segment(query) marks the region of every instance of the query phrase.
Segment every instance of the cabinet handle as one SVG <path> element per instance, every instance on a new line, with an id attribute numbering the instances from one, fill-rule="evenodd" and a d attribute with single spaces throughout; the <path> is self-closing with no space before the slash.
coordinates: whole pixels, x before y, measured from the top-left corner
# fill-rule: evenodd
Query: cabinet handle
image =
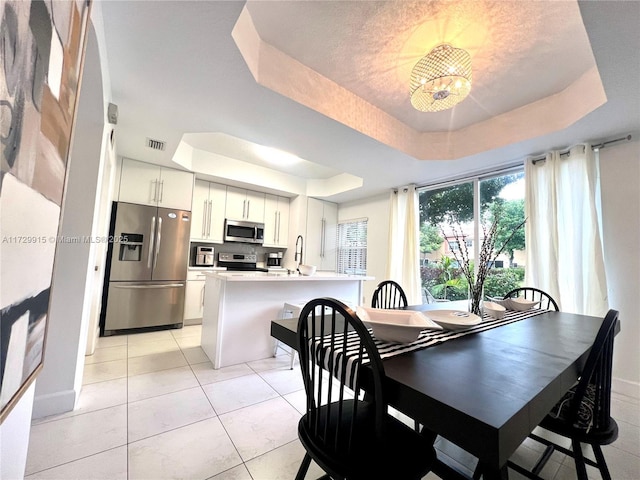
<path id="1" fill-rule="evenodd" d="M 278 224 L 278 223 L 278 211 L 274 212 L 274 235 L 273 239 L 274 243 L 277 243 Z"/>
<path id="2" fill-rule="evenodd" d="M 247 200 L 247 211 L 246 218 L 248 219 L 250 215 L 250 200 Z"/>
<path id="3" fill-rule="evenodd" d="M 246 202 L 248 201 L 244 200 L 243 201 L 243 212 L 242 217 L 243 219 L 246 218 Z"/>
<path id="4" fill-rule="evenodd" d="M 212 210 L 212 200 L 209 200 L 208 205 L 208 218 L 207 233 L 207 237 L 210 237 L 211 233 Z"/>
<path id="5" fill-rule="evenodd" d="M 207 200 L 203 200 L 203 209 L 202 228 L 202 238 L 205 238 L 206 229 L 207 221 Z"/>
<path id="6" fill-rule="evenodd" d="M 281 219 L 281 213 L 282 212 L 278 211 L 278 237 L 277 239 L 279 245 L 280 243 L 280 237 Z"/>
<path id="7" fill-rule="evenodd" d="M 147 268 L 150 269 L 152 265 L 153 252 L 154 242 L 155 228 L 156 218 L 157 217 L 153 216 L 151 226 L 149 238 L 149 250 L 148 257 Z"/>
<path id="8" fill-rule="evenodd" d="M 205 291 L 206 285 L 207 284 L 203 285 L 201 292 L 201 304 L 204 308 Z"/>
<path id="9" fill-rule="evenodd" d="M 163 200 L 164 182 L 164 180 L 161 180 L 159 183 L 160 187 L 160 191 L 159 198 L 158 202 L 161 203 Z"/>
<path id="10" fill-rule="evenodd" d="M 322 220 L 322 227 L 321 232 L 322 230 L 321 236 L 322 234 L 321 241 L 321 258 L 324 258 L 325 248 L 325 240 L 326 226 L 326 222 L 324 218 Z"/>
<path id="11" fill-rule="evenodd" d="M 153 189 L 153 193 L 152 202 L 157 202 L 158 184 L 158 180 L 156 179 L 151 182 L 153 186 L 152 191 Z"/>

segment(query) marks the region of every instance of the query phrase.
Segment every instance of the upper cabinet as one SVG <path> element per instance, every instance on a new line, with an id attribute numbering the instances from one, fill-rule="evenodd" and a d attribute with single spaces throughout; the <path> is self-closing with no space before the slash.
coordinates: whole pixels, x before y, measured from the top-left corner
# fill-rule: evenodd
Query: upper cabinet
<path id="1" fill-rule="evenodd" d="M 227 186 L 226 218 L 236 220 L 243 220 L 261 223 L 265 221 L 265 194 L 235 187 Z"/>
<path id="2" fill-rule="evenodd" d="M 118 200 L 124 202 L 178 209 L 183 210 L 191 210 L 194 177 L 192 173 L 127 159 L 123 159 Z"/>
<path id="3" fill-rule="evenodd" d="M 319 270 L 324 270 L 335 271 L 337 267 L 336 261 L 338 208 L 337 204 L 312 198 L 308 198 L 307 211 L 307 221 L 305 242 L 304 249 L 304 263 L 310 265 L 316 265 Z"/>
<path id="4" fill-rule="evenodd" d="M 276 247 L 287 248 L 288 244 L 289 214 L 289 199 L 285 197 L 281 197 L 273 195 L 267 194 L 265 196 L 264 221 L 265 225 L 264 234 L 264 246 L 271 247 Z"/>
<path id="5" fill-rule="evenodd" d="M 191 239 L 194 240 L 208 242 L 223 243 L 224 237 L 224 224 L 226 200 L 226 186 L 221 184 L 214 183 L 196 179 L 193 194 L 191 232 Z"/>

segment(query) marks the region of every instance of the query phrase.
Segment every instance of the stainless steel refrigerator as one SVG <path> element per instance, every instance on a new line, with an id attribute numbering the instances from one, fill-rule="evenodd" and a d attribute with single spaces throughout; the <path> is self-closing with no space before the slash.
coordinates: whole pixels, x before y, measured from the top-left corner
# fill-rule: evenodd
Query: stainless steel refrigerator
<path id="1" fill-rule="evenodd" d="M 129 329 L 167 325 L 182 326 L 188 257 L 191 212 L 185 211 L 119 202 L 114 202 L 110 230 L 113 241 L 109 247 L 103 300 L 102 331 L 105 336 Z"/>

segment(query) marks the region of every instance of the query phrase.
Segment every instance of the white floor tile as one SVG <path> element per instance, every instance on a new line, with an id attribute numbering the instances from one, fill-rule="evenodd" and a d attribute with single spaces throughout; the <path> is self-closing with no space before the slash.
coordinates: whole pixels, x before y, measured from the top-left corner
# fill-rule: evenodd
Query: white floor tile
<path id="1" fill-rule="evenodd" d="M 243 460 L 247 461 L 294 440 L 297 438 L 297 426 L 300 416 L 299 412 L 282 398 L 276 398 L 264 402 L 225 414 L 219 416 L 221 421 L 241 456 Z"/>
<path id="2" fill-rule="evenodd" d="M 201 387 L 197 387 L 130 403 L 128 407 L 128 439 L 129 443 L 180 427 L 201 421 L 216 415 Z"/>
<path id="3" fill-rule="evenodd" d="M 190 367 L 179 367 L 181 368 L 170 369 L 134 376 L 128 378 L 128 401 L 132 402 L 165 394 L 196 387 L 199 385 L 197 380 Z"/>
<path id="4" fill-rule="evenodd" d="M 198 325 L 184 326 L 183 328 L 170 330 L 171 333 L 174 338 L 179 338 L 192 336 L 196 336 L 200 337 L 202 329 L 202 324 Z"/>
<path id="5" fill-rule="evenodd" d="M 306 450 L 298 440 L 293 441 L 246 462 L 246 465 L 253 479 L 276 480 L 289 480 L 295 478 Z M 312 461 L 307 472 L 306 478 L 313 479 L 319 478 L 325 473 L 316 463 Z"/>
<path id="6" fill-rule="evenodd" d="M 205 385 L 204 384 L 203 389 L 218 415 L 274 398 L 279 397 L 278 393 L 265 382 L 260 376 L 254 374 Z"/>
<path id="7" fill-rule="evenodd" d="M 128 335 L 114 335 L 116 336 L 102 337 L 98 337 L 96 344 L 96 348 L 103 348 L 116 346 L 127 345 L 128 341 Z"/>
<path id="8" fill-rule="evenodd" d="M 128 375 L 131 376 L 154 372 L 172 368 L 180 367 L 188 365 L 187 361 L 180 350 L 174 350 L 172 351 L 128 358 Z"/>
<path id="9" fill-rule="evenodd" d="M 526 469 L 531 470 L 540 457 L 541 453 L 530 448 L 522 444 L 511 457 L 510 460 Z M 539 475 L 541 478 L 551 480 L 554 478 L 558 471 L 562 462 L 562 457 L 555 457 L 554 458 L 555 452 L 545 465 Z M 517 473 L 509 471 L 511 477 L 515 479 L 520 478 Z"/>
<path id="10" fill-rule="evenodd" d="M 611 446 L 634 455 L 640 456 L 640 427 L 622 421 L 618 421 L 618 438 Z M 638 478 L 640 478 L 640 472 Z"/>
<path id="11" fill-rule="evenodd" d="M 69 412 L 33 420 L 34 425 L 58 419 L 65 418 L 119 405 L 123 405 L 127 403 L 127 378 L 121 378 L 114 380 L 84 385 L 83 384 L 77 404 L 74 410 Z"/>
<path id="12" fill-rule="evenodd" d="M 172 330 L 162 330 L 158 331 L 132 334 L 128 336 L 128 345 L 134 345 L 146 343 L 150 343 L 160 341 L 165 341 L 173 339 Z"/>
<path id="13" fill-rule="evenodd" d="M 85 365 L 103 362 L 123 359 L 127 358 L 127 345 L 122 345 L 120 346 L 116 346 L 101 348 L 96 348 L 93 355 L 89 355 L 85 356 Z"/>
<path id="14" fill-rule="evenodd" d="M 89 384 L 122 378 L 127 376 L 127 359 L 119 360 L 86 365 L 85 364 L 83 376 L 83 385 Z"/>
<path id="15" fill-rule="evenodd" d="M 241 459 L 217 417 L 212 418 L 129 444 L 128 454 L 129 462 L 129 480 L 142 479 L 146 480 L 175 479 L 205 479 L 227 470 L 242 463 Z"/>
<path id="16" fill-rule="evenodd" d="M 128 357 L 135 357 L 179 350 L 179 346 L 174 338 L 172 336 L 167 340 L 162 340 L 145 343 L 135 343 L 133 344 L 129 343 L 128 348 Z"/>
<path id="17" fill-rule="evenodd" d="M 285 395 L 305 388 L 304 387 L 301 373 L 299 367 L 292 370 L 286 368 L 282 369 L 263 371 L 258 374 L 277 391 L 281 395 Z"/>
<path id="18" fill-rule="evenodd" d="M 126 422 L 126 405 L 114 407 L 41 424 L 33 426 L 31 430 L 26 471 L 27 475 L 64 464 L 68 462 L 80 459 L 127 443 Z"/>
<path id="19" fill-rule="evenodd" d="M 253 361 L 247 364 L 256 372 L 261 372 L 269 370 L 290 368 L 291 361 L 291 357 L 287 354 L 281 353 L 275 357 L 271 357 L 264 359 Z M 296 363 L 294 367 L 299 373 L 299 368 Z"/>
<path id="20" fill-rule="evenodd" d="M 122 446 L 109 450 L 47 470 L 25 477 L 30 480 L 127 480 L 127 446 Z"/>
<path id="21" fill-rule="evenodd" d="M 202 363 L 210 362 L 210 360 L 202 349 L 199 345 L 198 347 L 183 348 L 181 350 L 188 363 L 191 365 Z"/>
<path id="22" fill-rule="evenodd" d="M 194 364 L 191 367 L 199 382 L 202 385 L 226 380 L 239 377 L 245 375 L 249 375 L 255 373 L 245 364 L 240 364 L 222 368 L 215 370 L 211 362 Z"/>
<path id="23" fill-rule="evenodd" d="M 210 480 L 259 480 L 252 477 L 244 464 L 237 466 L 208 479 Z"/>
<path id="24" fill-rule="evenodd" d="M 187 336 L 176 338 L 175 340 L 181 349 L 191 348 L 196 347 L 200 347 L 201 343 L 200 336 L 199 335 L 195 336 Z"/>
<path id="25" fill-rule="evenodd" d="M 620 420 L 635 426 L 640 427 L 640 406 L 617 398 L 612 398 L 611 414 L 616 420 Z"/>

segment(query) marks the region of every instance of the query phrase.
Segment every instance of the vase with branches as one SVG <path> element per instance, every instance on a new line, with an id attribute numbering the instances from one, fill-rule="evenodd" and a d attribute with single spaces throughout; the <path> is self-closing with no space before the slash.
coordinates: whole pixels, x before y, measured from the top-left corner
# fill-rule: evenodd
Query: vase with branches
<path id="1" fill-rule="evenodd" d="M 490 269 L 494 266 L 495 262 L 514 236 L 526 222 L 526 218 L 514 228 L 502 245 L 496 248 L 497 233 L 499 228 L 499 212 L 495 212 L 493 220 L 489 226 L 483 223 L 482 228 L 484 236 L 480 249 L 476 269 L 470 258 L 465 236 L 460 224 L 450 223 L 452 233 L 448 237 L 441 226 L 441 230 L 444 238 L 453 237 L 458 245 L 458 249 L 452 249 L 452 253 L 468 283 L 470 307 L 470 312 L 481 316 L 481 305 L 485 280 Z"/>

